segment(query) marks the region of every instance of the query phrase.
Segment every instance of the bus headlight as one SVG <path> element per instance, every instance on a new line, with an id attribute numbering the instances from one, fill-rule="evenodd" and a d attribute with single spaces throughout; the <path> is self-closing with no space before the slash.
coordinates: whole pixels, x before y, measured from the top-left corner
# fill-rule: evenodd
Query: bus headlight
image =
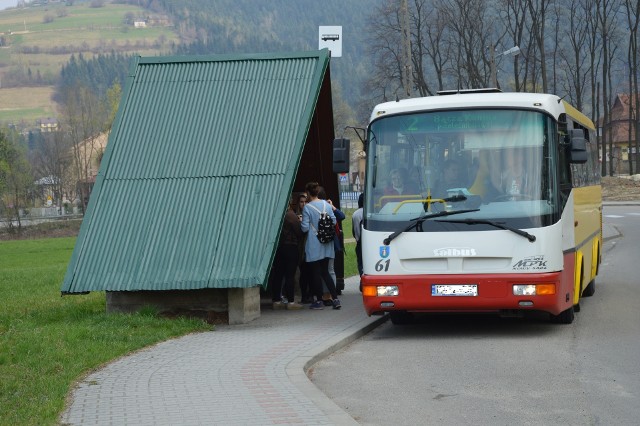
<path id="1" fill-rule="evenodd" d="M 398 296 L 399 294 L 399 287 L 395 285 L 388 286 L 363 286 L 363 296 L 375 297 Z"/>
<path id="2" fill-rule="evenodd" d="M 548 295 L 554 295 L 556 291 L 555 290 L 555 284 L 549 283 L 542 284 L 513 284 L 513 295 L 518 296 L 525 296 Z"/>
<path id="3" fill-rule="evenodd" d="M 381 297 L 390 296 L 398 296 L 399 292 L 399 290 L 398 286 L 377 286 L 377 296 Z"/>

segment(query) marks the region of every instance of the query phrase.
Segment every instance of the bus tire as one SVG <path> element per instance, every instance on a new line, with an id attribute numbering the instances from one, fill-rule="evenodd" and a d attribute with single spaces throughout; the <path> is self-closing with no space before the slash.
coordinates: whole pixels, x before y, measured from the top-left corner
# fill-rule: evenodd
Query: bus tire
<path id="1" fill-rule="evenodd" d="M 551 315 L 550 318 L 551 322 L 557 324 L 571 324 L 573 321 L 575 317 L 574 311 L 574 307 L 572 305 L 570 308 L 564 311 L 557 315 Z"/>
<path id="2" fill-rule="evenodd" d="M 403 325 L 410 324 L 414 318 L 412 313 L 405 311 L 390 311 L 389 314 L 392 324 L 397 325 Z"/>
<path id="3" fill-rule="evenodd" d="M 590 297 L 594 295 L 595 293 L 595 279 L 593 279 L 587 286 L 584 290 L 582 294 L 583 297 Z"/>

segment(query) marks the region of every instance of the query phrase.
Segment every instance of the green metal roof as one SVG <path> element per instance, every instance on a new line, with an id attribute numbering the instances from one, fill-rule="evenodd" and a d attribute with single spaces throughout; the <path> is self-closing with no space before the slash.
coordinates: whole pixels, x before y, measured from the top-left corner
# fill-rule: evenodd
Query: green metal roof
<path id="1" fill-rule="evenodd" d="M 132 67 L 96 182 L 62 287 L 62 293 L 81 293 L 93 291 L 183 290 L 209 288 L 247 288 L 265 283 L 277 241 L 284 211 L 289 198 L 322 86 L 328 84 L 329 52 L 323 51 L 281 54 L 138 58 Z"/>

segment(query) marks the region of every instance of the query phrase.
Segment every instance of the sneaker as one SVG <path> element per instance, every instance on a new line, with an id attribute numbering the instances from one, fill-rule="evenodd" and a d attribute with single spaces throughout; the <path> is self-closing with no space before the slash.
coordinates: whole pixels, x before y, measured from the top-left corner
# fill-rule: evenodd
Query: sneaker
<path id="1" fill-rule="evenodd" d="M 323 299 L 322 302 L 324 306 L 332 306 L 333 302 L 332 303 L 332 299 Z"/>
<path id="2" fill-rule="evenodd" d="M 290 302 L 286 305 L 286 309 L 289 310 L 298 310 L 303 308 L 303 305 L 300 304 L 295 302 Z"/>
<path id="3" fill-rule="evenodd" d="M 341 303 L 339 299 L 335 299 L 332 301 L 333 309 L 337 310 L 341 308 Z"/>
<path id="4" fill-rule="evenodd" d="M 281 301 L 276 301 L 274 302 L 273 303 L 273 308 L 274 310 L 278 310 L 287 309 L 287 308 L 286 304 Z"/>
<path id="5" fill-rule="evenodd" d="M 310 305 L 310 309 L 318 310 L 322 310 L 324 307 L 324 303 L 323 305 L 322 301 L 317 301 L 315 302 L 314 302 Z"/>

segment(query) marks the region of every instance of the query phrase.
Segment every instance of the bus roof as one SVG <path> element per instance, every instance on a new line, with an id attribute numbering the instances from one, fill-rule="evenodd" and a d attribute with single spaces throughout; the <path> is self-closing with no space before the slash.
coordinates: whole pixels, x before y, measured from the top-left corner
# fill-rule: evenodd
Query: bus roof
<path id="1" fill-rule="evenodd" d="M 569 104 L 563 101 L 557 95 L 515 92 L 501 93 L 470 92 L 464 93 L 448 94 L 444 96 L 434 96 L 418 98 L 411 98 L 379 104 L 374 108 L 370 120 L 372 122 L 379 117 L 421 111 L 468 108 L 491 108 L 508 107 L 538 110 L 546 112 L 558 119 L 561 113 L 566 113 L 586 127 L 593 129 L 593 124 L 588 118 Z"/>

